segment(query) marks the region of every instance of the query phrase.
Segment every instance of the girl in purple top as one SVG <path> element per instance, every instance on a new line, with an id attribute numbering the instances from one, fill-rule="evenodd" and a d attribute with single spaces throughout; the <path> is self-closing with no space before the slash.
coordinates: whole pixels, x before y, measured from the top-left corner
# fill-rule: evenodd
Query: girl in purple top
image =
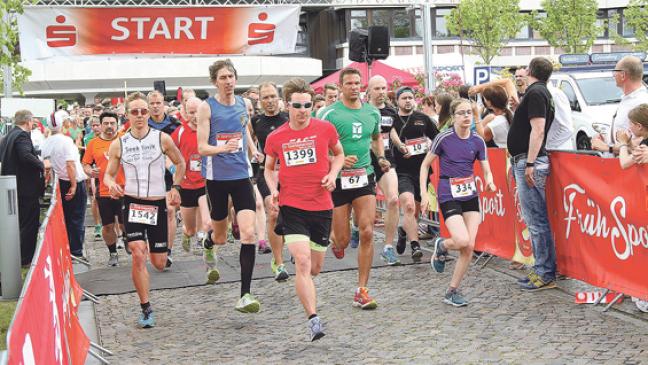
<path id="1" fill-rule="evenodd" d="M 484 174 L 486 188 L 490 191 L 496 191 L 488 160 L 485 142 L 480 136 L 470 130 L 472 119 L 472 110 L 470 102 L 465 99 L 456 99 L 451 104 L 450 109 L 453 119 L 453 127 L 437 135 L 421 167 L 420 174 L 421 198 L 421 211 L 427 211 L 429 204 L 427 189 L 430 164 L 438 157 L 440 161 L 440 179 L 437 189 L 441 212 L 451 236 L 449 239 L 437 238 L 434 242 L 434 252 L 431 264 L 437 272 L 444 272 L 447 250 L 458 250 L 459 255 L 450 284 L 444 298 L 445 303 L 458 307 L 469 304 L 458 291 L 458 287 L 468 269 L 472 256 L 479 224 L 481 223 L 480 209 L 473 167 L 475 160 L 479 160 Z"/>

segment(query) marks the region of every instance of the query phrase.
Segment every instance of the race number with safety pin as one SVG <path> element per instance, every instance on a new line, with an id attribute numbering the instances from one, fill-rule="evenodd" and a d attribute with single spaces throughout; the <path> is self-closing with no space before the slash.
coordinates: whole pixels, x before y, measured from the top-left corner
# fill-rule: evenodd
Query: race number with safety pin
<path id="1" fill-rule="evenodd" d="M 235 133 L 221 133 L 217 134 L 216 139 L 216 146 L 223 146 L 231 139 L 239 139 L 238 144 L 238 150 L 229 153 L 233 153 L 240 152 L 243 148 L 242 132 L 237 132 Z"/>
<path id="2" fill-rule="evenodd" d="M 365 168 L 359 169 L 341 170 L 341 185 L 343 190 L 354 189 L 363 187 L 368 185 L 368 178 Z"/>
<path id="3" fill-rule="evenodd" d="M 129 211 L 128 222 L 132 223 L 136 223 L 157 226 L 158 212 L 158 206 L 145 205 L 132 203 L 129 206 Z"/>
<path id="4" fill-rule="evenodd" d="M 419 138 L 406 140 L 405 144 L 407 148 L 409 155 L 418 155 L 426 153 L 428 148 L 427 142 L 427 138 L 421 137 L 423 138 Z"/>
<path id="5" fill-rule="evenodd" d="M 450 178 L 449 180 L 452 194 L 453 198 L 461 198 L 470 197 L 476 195 L 477 191 L 474 176 L 462 178 Z"/>
<path id="6" fill-rule="evenodd" d="M 282 145 L 283 154 L 286 166 L 291 167 L 312 164 L 317 162 L 315 141 L 311 140 L 305 140 L 307 141 L 293 142 L 289 142 Z"/>
<path id="7" fill-rule="evenodd" d="M 200 172 L 201 170 L 202 158 L 199 154 L 194 154 L 190 156 L 189 167 L 190 171 L 196 172 Z"/>

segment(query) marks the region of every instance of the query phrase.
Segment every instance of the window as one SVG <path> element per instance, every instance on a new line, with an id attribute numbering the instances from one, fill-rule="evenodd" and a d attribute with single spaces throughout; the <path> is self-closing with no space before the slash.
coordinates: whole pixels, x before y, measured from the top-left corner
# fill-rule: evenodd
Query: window
<path id="1" fill-rule="evenodd" d="M 515 39 L 529 39 L 531 35 L 531 30 L 529 26 L 528 25 L 524 25 L 518 32 L 515 37 Z"/>
<path id="2" fill-rule="evenodd" d="M 433 37 L 442 38 L 450 36 L 447 27 L 445 16 L 450 14 L 452 9 L 448 8 L 438 8 L 433 10 L 434 14 L 434 22 Z"/>
<path id="3" fill-rule="evenodd" d="M 368 25 L 367 11 L 365 10 L 350 10 L 350 28 L 351 30 L 359 28 L 363 29 L 367 29 Z"/>
<path id="4" fill-rule="evenodd" d="M 596 25 L 600 27 L 600 32 L 599 30 L 598 38 L 604 38 L 607 36 L 607 32 L 605 28 L 605 24 L 608 18 L 607 10 L 598 10 L 597 13 L 597 18 Z"/>
<path id="5" fill-rule="evenodd" d="M 627 24 L 627 20 L 625 16 L 625 10 L 622 14 L 622 22 L 621 20 L 622 33 L 621 33 L 623 37 L 634 37 L 635 31 L 634 33 L 634 29 Z"/>
<path id="6" fill-rule="evenodd" d="M 411 25 L 410 20 L 410 16 L 406 9 L 398 9 L 393 12 L 393 33 L 390 35 L 394 38 L 409 38 L 411 33 L 410 32 Z"/>
<path id="7" fill-rule="evenodd" d="M 531 37 L 534 39 L 543 39 L 543 38 L 538 30 L 531 28 Z M 540 18 L 546 18 L 546 16 L 547 16 L 545 12 L 540 12 L 536 15 Z"/>
<path id="8" fill-rule="evenodd" d="M 577 101 L 577 98 L 574 90 L 572 86 L 566 81 L 562 81 L 560 85 L 560 89 L 564 92 L 568 99 L 571 107 L 572 107 L 572 111 Z"/>
<path id="9" fill-rule="evenodd" d="M 348 27 L 352 30 L 357 28 L 366 29 L 370 26 L 386 26 L 389 30 L 390 37 L 395 39 L 416 38 L 422 37 L 423 33 L 423 26 L 421 17 L 421 13 L 419 9 L 396 8 L 381 8 L 377 9 L 353 9 L 347 10 L 347 15 L 349 19 Z"/>

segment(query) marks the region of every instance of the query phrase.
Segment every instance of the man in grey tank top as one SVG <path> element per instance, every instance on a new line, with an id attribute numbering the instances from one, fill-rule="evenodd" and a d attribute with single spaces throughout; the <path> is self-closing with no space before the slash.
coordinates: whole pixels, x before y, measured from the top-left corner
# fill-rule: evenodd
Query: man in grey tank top
<path id="1" fill-rule="evenodd" d="M 125 135 L 115 140 L 109 147 L 108 156 L 109 160 L 104 179 L 104 183 L 109 189 L 112 199 L 124 197 L 124 225 L 128 246 L 132 253 L 132 274 L 134 285 L 140 300 L 141 312 L 138 323 L 141 328 L 150 328 L 156 325 L 149 299 L 149 277 L 146 265 L 148 250 L 152 265 L 160 271 L 164 270 L 167 261 L 168 239 L 167 209 L 164 177 L 165 169 L 165 155 L 169 157 L 176 167 L 171 191 L 168 195 L 170 205 L 180 206 L 180 185 L 185 173 L 185 163 L 179 151 L 169 135 L 150 128 L 147 122 L 149 111 L 146 97 L 140 93 L 133 93 L 127 98 L 126 105 L 131 128 Z M 120 163 L 123 164 L 126 184 L 124 188 L 115 182 Z"/>

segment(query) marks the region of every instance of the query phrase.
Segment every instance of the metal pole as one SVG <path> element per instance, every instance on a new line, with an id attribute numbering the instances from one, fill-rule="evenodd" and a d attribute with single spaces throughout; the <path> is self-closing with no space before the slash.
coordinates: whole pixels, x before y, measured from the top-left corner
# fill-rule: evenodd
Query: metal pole
<path id="1" fill-rule="evenodd" d="M 5 299 L 19 298 L 22 287 L 21 266 L 21 255 L 18 214 L 18 201 L 16 177 L 12 175 L 10 176 L 0 176 L 0 232 L 3 232 L 0 236 L 0 273 L 2 285 L 2 298 Z"/>
<path id="2" fill-rule="evenodd" d="M 426 85 L 428 92 L 432 92 L 436 89 L 436 84 L 434 76 L 433 55 L 433 47 L 431 43 L 432 37 L 431 7 L 431 6 L 428 2 L 421 5 L 423 25 L 423 46 L 425 61 Z"/>
<path id="3" fill-rule="evenodd" d="M 4 89 L 4 93 L 6 98 L 12 98 L 12 70 L 10 65 L 3 65 L 3 73 Z M 8 11 L 3 15 L 3 22 L 8 28 L 10 21 L 10 15 Z M 4 54 L 5 52 L 9 58 L 11 56 L 5 46 L 5 48 L 1 50 Z"/>

